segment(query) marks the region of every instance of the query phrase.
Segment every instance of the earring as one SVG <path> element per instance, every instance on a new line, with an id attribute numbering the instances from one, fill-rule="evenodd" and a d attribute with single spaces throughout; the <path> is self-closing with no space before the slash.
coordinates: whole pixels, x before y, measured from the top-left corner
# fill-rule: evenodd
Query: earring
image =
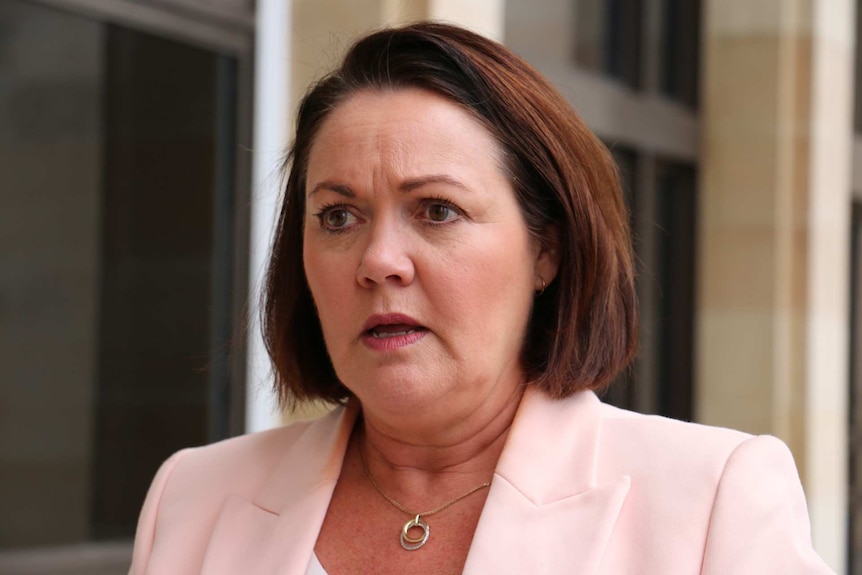
<path id="1" fill-rule="evenodd" d="M 545 280 L 542 276 L 538 276 L 538 278 L 541 282 L 541 288 L 537 291 L 537 295 L 542 295 L 544 292 L 547 286 L 547 284 Z"/>

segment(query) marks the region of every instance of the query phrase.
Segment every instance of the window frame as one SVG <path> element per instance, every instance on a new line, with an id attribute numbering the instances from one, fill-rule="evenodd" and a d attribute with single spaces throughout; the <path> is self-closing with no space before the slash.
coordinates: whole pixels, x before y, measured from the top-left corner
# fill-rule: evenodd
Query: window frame
<path id="1" fill-rule="evenodd" d="M 245 321 L 249 286 L 248 274 L 250 241 L 251 155 L 244 147 L 252 142 L 252 121 L 255 23 L 253 2 L 238 3 L 235 8 L 218 7 L 186 0 L 162 0 L 145 4 L 128 0 L 20 0 L 26 3 L 60 11 L 105 25 L 118 25 L 164 38 L 189 44 L 236 60 L 237 70 L 235 125 L 237 149 L 234 153 L 235 194 L 233 222 L 234 236 L 232 271 L 233 293 L 229 311 L 236 320 L 235 336 L 243 340 L 235 343 L 228 368 L 231 401 L 228 406 L 228 434 L 237 435 L 245 431 L 245 383 L 246 377 L 245 330 L 241 328 Z M 123 540 L 5 550 L 0 550 L 0 572 L 11 575 L 45 573 L 57 574 L 125 572 L 131 560 L 132 542 Z"/>

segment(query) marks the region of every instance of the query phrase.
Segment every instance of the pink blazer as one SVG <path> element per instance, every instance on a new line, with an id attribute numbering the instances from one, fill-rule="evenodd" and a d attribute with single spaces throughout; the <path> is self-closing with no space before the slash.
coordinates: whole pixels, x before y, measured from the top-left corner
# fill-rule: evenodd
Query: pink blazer
<path id="1" fill-rule="evenodd" d="M 465 574 L 654 574 L 659 575 L 820 574 L 833 573 L 812 549 L 806 505 L 793 458 L 784 444 L 771 436 L 753 437 L 742 433 L 631 413 L 601 403 L 591 391 L 557 402 L 530 388 L 523 399 L 494 476 L 465 565 Z M 165 462 L 154 480 L 141 513 L 131 569 L 131 574 L 204 574 L 304 575 L 339 473 L 357 410 L 350 406 L 316 420 L 179 452 Z"/>

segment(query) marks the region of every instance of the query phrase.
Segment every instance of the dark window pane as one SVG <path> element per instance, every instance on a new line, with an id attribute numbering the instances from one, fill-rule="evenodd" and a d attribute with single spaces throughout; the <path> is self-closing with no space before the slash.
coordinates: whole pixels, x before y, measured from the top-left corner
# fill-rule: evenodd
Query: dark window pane
<path id="1" fill-rule="evenodd" d="M 15 0 L 0 0 L 0 239 L 0 549 L 78 542 L 89 538 L 92 432 L 95 397 L 99 256 L 99 221 L 102 123 L 100 101 L 102 37 L 100 27 L 92 22 Z"/>
<path id="2" fill-rule="evenodd" d="M 636 191 L 638 161 L 637 154 L 634 149 L 620 145 L 608 145 L 619 168 L 622 184 L 623 197 L 629 212 L 629 222 L 632 229 L 634 229 L 635 214 L 637 210 Z M 636 409 L 637 381 L 635 375 L 636 371 L 634 364 L 620 373 L 608 389 L 602 400 L 626 409 Z M 635 251 L 637 252 L 637 242 L 635 242 Z"/>
<path id="3" fill-rule="evenodd" d="M 698 103 L 700 47 L 700 0 L 662 0 L 662 24 L 660 70 L 660 85 L 661 93 L 691 108 L 696 108 Z"/>
<path id="4" fill-rule="evenodd" d="M 230 58 L 158 37 L 73 16 L 19 0 L 0 0 L 0 187 L 4 209 L 0 210 L 0 521 L 0 550 L 131 537 L 145 492 L 159 463 L 174 450 L 226 437 L 228 433 L 229 374 L 227 348 L 232 331 L 235 189 L 236 62 Z"/>
<path id="5" fill-rule="evenodd" d="M 862 204 L 856 202 L 852 209 L 850 280 L 850 296 L 849 411 L 849 454 L 848 477 L 849 485 L 848 494 L 849 518 L 848 573 L 855 575 L 862 573 L 862 304 L 862 237 Z"/>
<path id="6" fill-rule="evenodd" d="M 657 303 L 657 324 L 653 327 L 657 350 L 656 365 L 656 410 L 659 414 L 691 421 L 693 408 L 692 394 L 694 373 L 694 317 L 696 237 L 696 189 L 695 170 L 690 165 L 659 161 L 656 172 L 656 264 L 655 275 L 659 284 L 659 295 Z"/>
<path id="7" fill-rule="evenodd" d="M 643 347 L 630 368 L 620 374 L 603 397 L 606 402 L 625 408 L 687 420 L 692 418 L 693 403 L 694 353 L 693 341 L 694 319 L 696 227 L 696 192 L 695 169 L 689 165 L 655 159 L 654 206 L 650 205 L 648 190 L 638 190 L 638 173 L 641 161 L 636 151 L 622 145 L 609 145 L 622 176 L 623 195 L 630 212 L 630 224 L 632 229 L 638 293 L 647 295 L 639 301 L 642 324 Z"/>
<path id="8" fill-rule="evenodd" d="M 206 443 L 210 438 L 209 405 L 214 295 L 213 291 L 217 158 L 216 110 L 217 58 L 206 51 L 118 27 L 108 27 L 106 62 L 106 123 L 101 296 L 98 395 L 95 438 L 93 527 L 95 538 L 110 538 L 132 534 L 141 500 L 129 494 L 143 494 L 158 463 L 178 447 Z"/>
<path id="9" fill-rule="evenodd" d="M 642 0 L 577 0 L 575 13 L 576 21 L 575 61 L 586 69 L 602 74 L 619 81 L 634 89 L 640 88 L 641 84 Z"/>

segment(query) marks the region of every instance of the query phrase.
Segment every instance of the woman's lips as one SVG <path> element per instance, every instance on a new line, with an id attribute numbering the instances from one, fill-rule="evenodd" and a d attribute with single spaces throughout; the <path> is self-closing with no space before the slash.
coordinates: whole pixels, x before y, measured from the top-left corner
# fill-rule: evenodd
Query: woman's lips
<path id="1" fill-rule="evenodd" d="M 421 328 L 417 326 L 402 324 L 391 324 L 387 325 L 381 325 L 371 329 L 370 332 L 373 337 L 378 338 L 383 338 L 394 337 L 414 332 Z"/>
<path id="2" fill-rule="evenodd" d="M 429 330 L 410 317 L 402 314 L 378 314 L 370 317 L 365 324 L 361 339 L 366 346 L 377 351 L 390 351 L 411 345 L 424 337 Z"/>
<path id="3" fill-rule="evenodd" d="M 373 329 L 382 328 L 386 326 L 407 326 L 408 328 L 417 327 L 421 327 L 419 322 L 411 317 L 400 313 L 387 313 L 383 314 L 374 314 L 369 317 L 364 324 L 362 330 L 365 332 Z"/>

